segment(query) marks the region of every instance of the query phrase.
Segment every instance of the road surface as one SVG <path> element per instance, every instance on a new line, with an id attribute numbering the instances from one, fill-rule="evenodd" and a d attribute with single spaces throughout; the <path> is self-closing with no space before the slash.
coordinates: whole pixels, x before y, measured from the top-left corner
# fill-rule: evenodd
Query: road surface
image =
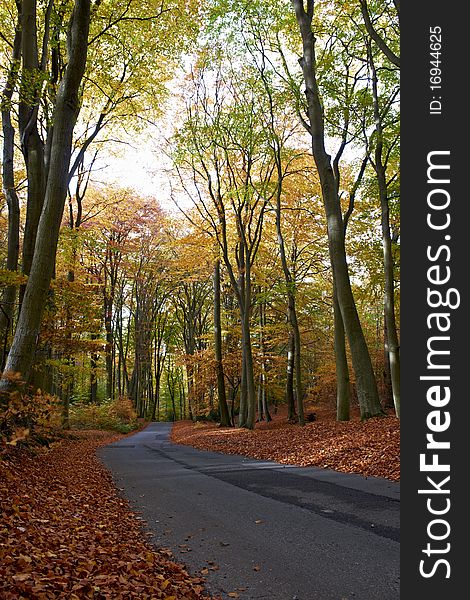
<path id="1" fill-rule="evenodd" d="M 206 578 L 208 591 L 228 599 L 236 593 L 241 600 L 397 600 L 399 596 L 399 484 L 378 478 L 368 478 L 321 469 L 289 466 L 237 456 L 201 451 L 185 446 L 173 444 L 168 440 L 171 424 L 154 422 L 142 431 L 99 450 L 100 458 L 111 471 L 116 485 L 145 521 L 153 543 L 171 550 L 178 561 L 185 563 L 192 574 L 202 574 Z"/>

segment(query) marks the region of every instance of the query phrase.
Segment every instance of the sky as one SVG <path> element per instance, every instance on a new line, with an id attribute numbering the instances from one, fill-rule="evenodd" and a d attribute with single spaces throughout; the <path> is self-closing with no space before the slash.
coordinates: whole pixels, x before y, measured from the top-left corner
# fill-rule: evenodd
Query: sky
<path id="1" fill-rule="evenodd" d="M 170 211 L 178 211 L 172 196 L 171 178 L 172 162 L 167 155 L 169 145 L 168 141 L 173 135 L 182 119 L 182 108 L 181 88 L 182 80 L 186 74 L 183 68 L 174 78 L 169 87 L 171 94 L 162 109 L 162 117 L 152 126 L 148 126 L 144 131 L 121 137 L 125 143 L 119 144 L 105 144 L 100 151 L 96 164 L 96 170 L 93 177 L 94 181 L 114 184 L 120 187 L 132 188 L 141 195 L 155 197 L 164 209 Z M 180 194 L 177 202 L 187 207 L 191 204 L 190 200 Z"/>

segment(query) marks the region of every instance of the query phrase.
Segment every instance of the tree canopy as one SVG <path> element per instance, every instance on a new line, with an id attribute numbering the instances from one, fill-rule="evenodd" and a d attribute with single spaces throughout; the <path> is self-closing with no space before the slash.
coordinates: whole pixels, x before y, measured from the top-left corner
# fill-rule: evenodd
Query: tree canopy
<path id="1" fill-rule="evenodd" d="M 0 433 L 8 438 L 17 426 L 34 426 L 37 391 L 60 399 L 64 427 L 84 408 L 128 397 L 139 417 L 156 420 L 207 419 L 251 429 L 285 403 L 289 421 L 305 424 L 305 403 L 334 402 L 339 420 L 348 420 L 352 403 L 364 419 L 392 409 L 399 417 L 399 3 L 366 1 L 260 0 L 252 1 L 112 0 L 5 0 L 0 3 L 0 29 L 2 140 L 2 193 L 0 200 Z M 159 166 L 160 184 L 149 197 L 127 185 L 132 164 L 112 183 L 104 167 L 128 144 L 137 146 Z M 153 137 L 160 145 L 153 155 L 144 142 Z M 22 397 L 25 408 L 13 408 L 12 397 Z"/>

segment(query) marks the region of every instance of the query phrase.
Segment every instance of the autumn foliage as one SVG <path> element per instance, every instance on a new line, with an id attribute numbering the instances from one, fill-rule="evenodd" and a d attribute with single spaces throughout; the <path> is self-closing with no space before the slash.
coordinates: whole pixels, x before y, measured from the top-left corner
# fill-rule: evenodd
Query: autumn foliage
<path id="1" fill-rule="evenodd" d="M 347 473 L 356 473 L 366 476 L 382 477 L 395 481 L 400 480 L 400 432 L 399 421 L 395 416 L 380 417 L 361 422 L 356 410 L 353 418 L 347 422 L 336 422 L 333 408 L 323 405 L 309 408 L 316 419 L 302 427 L 286 423 L 285 410 L 281 410 L 269 423 L 259 423 L 255 431 L 222 428 L 206 423 L 177 422 L 172 428 L 171 438 L 174 443 L 191 445 L 199 449 L 230 454 L 238 454 L 262 460 L 273 460 L 282 464 L 288 464 L 306 467 L 313 466 L 335 470 Z"/>
<path id="2" fill-rule="evenodd" d="M 200 600 L 207 597 L 203 594 L 202 580 L 190 577 L 181 566 L 173 562 L 169 551 L 155 549 L 147 542 L 137 515 L 131 511 L 127 502 L 119 496 L 110 476 L 96 457 L 95 452 L 97 448 L 119 438 L 108 433 L 88 431 L 52 444 L 50 448 L 11 449 L 0 459 L 0 597 L 5 600 L 37 600 L 54 599 L 75 600 L 88 598 L 96 600 L 125 599 Z"/>

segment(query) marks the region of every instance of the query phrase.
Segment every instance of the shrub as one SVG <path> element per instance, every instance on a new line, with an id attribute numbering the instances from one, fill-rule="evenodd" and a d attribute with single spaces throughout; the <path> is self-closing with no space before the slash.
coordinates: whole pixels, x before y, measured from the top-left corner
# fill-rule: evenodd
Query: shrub
<path id="1" fill-rule="evenodd" d="M 13 445 L 28 438 L 32 430 L 38 426 L 42 429 L 50 429 L 56 427 L 58 422 L 60 422 L 60 415 L 59 400 L 51 395 L 45 394 L 38 390 L 38 392 L 32 396 L 15 392 L 9 394 L 8 405 L 2 410 L 0 410 L 0 438 L 3 444 Z"/>
<path id="2" fill-rule="evenodd" d="M 138 427 L 137 415 L 130 400 L 124 396 L 115 400 L 108 400 L 100 404 L 86 404 L 78 403 L 70 407 L 69 420 L 72 428 L 81 429 L 92 429 L 113 430 L 123 433 L 127 433 Z"/>

